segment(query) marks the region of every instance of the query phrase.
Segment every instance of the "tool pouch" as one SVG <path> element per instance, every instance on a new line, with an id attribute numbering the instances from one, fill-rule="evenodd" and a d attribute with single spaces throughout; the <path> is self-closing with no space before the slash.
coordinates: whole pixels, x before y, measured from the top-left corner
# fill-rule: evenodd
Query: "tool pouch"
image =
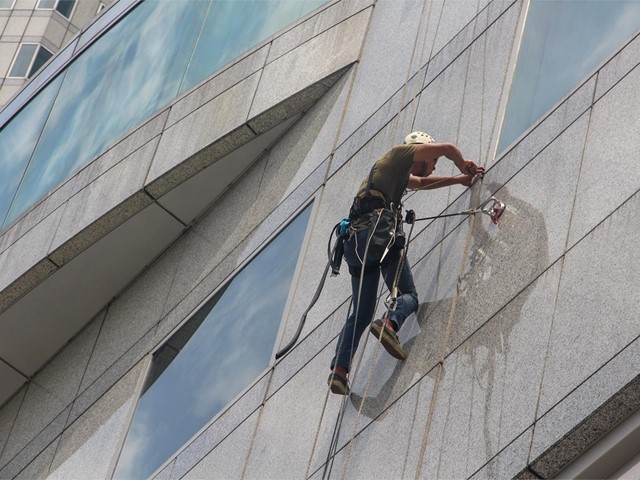
<path id="1" fill-rule="evenodd" d="M 369 242 L 367 258 L 367 263 L 381 263 L 386 250 L 391 247 L 396 239 L 398 220 L 396 213 L 388 209 L 377 209 L 370 213 L 370 221 Z"/>

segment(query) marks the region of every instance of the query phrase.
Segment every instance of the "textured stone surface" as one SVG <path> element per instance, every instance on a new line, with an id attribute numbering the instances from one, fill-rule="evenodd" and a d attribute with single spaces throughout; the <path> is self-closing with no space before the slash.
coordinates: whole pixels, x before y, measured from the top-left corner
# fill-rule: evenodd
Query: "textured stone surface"
<path id="1" fill-rule="evenodd" d="M 640 340 L 636 339 L 577 388 L 545 414 L 536 422 L 530 457 L 533 470 L 545 478 L 553 476 L 575 459 L 617 425 L 640 406 L 640 378 L 638 374 L 640 367 Z"/>
<path id="2" fill-rule="evenodd" d="M 271 371 L 268 371 L 233 402 L 210 423 L 206 428 L 189 443 L 183 449 L 177 456 L 171 478 L 176 479 L 193 476 L 197 472 L 203 472 L 203 469 L 209 469 L 208 475 L 216 475 L 216 469 L 211 469 L 211 460 L 227 448 L 226 446 L 220 451 L 216 450 L 222 445 L 227 445 L 226 440 L 229 436 L 233 436 L 235 431 L 242 428 L 248 422 L 255 427 L 256 411 L 263 402 Z M 243 467 L 245 462 L 233 462 L 236 467 Z M 250 439 L 246 439 L 245 446 L 248 452 Z"/>
<path id="3" fill-rule="evenodd" d="M 329 390 L 325 383 L 328 372 L 328 364 L 332 351 L 326 349 L 311 362 L 265 403 L 256 431 L 245 473 L 247 478 L 304 478 L 308 467 L 319 427 L 335 423 L 335 415 L 339 400 L 335 397 L 330 398 L 324 417 L 322 407 Z M 283 435 L 283 425 L 286 425 L 286 435 Z M 298 393 L 305 392 L 304 396 Z"/>
<path id="4" fill-rule="evenodd" d="M 638 190 L 640 186 L 636 180 L 640 168 L 634 160 L 640 153 L 640 144 L 637 140 L 636 133 L 640 127 L 640 121 L 636 113 L 640 107 L 640 98 L 635 94 L 640 84 L 640 69 L 636 69 L 625 78 L 594 105 L 576 199 L 574 213 L 571 224 L 570 245 L 574 244 L 628 198 Z"/>
<path id="5" fill-rule="evenodd" d="M 255 73 L 214 98 L 164 131 L 147 177 L 146 183 L 154 183 L 168 172 L 174 175 L 188 175 L 183 180 L 209 165 L 218 158 L 222 158 L 219 151 L 220 147 L 228 151 L 252 138 L 250 132 L 235 132 L 246 121 L 251 102 L 260 78 L 259 73 Z M 156 185 L 150 191 L 156 198 L 160 195 L 154 190 L 160 190 L 160 185 Z M 163 186 L 162 194 L 171 188 Z M 170 172 L 176 167 L 179 172 Z M 222 116 L 219 112 L 226 112 Z"/>
<path id="6" fill-rule="evenodd" d="M 73 230 L 77 227 L 86 227 L 80 231 L 74 231 L 75 235 L 59 235 L 58 240 L 63 243 L 56 244 L 55 249 L 50 252 L 49 256 L 56 265 L 62 266 L 102 239 L 108 234 L 152 204 L 152 199 L 143 191 L 138 191 L 117 205 L 102 216 L 87 224 L 83 223 L 74 225 Z M 81 212 L 83 205 L 79 197 L 75 202 L 76 211 Z M 86 193 L 89 197 L 99 192 L 91 192 L 90 186 Z M 106 184 L 102 186 L 108 190 L 112 188 L 112 184 Z"/>
<path id="7" fill-rule="evenodd" d="M 256 426 L 259 415 L 256 411 L 233 431 L 219 444 L 197 464 L 191 469 L 181 478 L 188 479 L 199 479 L 203 478 L 214 479 L 218 479 L 241 478 Z M 262 477 L 262 472 L 254 478 Z M 233 461 L 229 460 L 233 457 Z M 171 478 L 179 478 L 175 476 Z"/>
<path id="8" fill-rule="evenodd" d="M 564 252 L 573 198 L 587 124 L 587 118 L 583 117 L 503 187 L 496 191 L 498 184 L 492 182 L 492 171 L 485 178 L 483 186 L 494 192 L 496 197 L 507 205 L 507 209 L 498 225 L 493 225 L 487 217 L 478 215 L 461 226 L 463 230 L 470 228 L 471 244 L 457 247 L 456 252 L 464 252 L 463 265 L 456 268 L 460 272 L 457 283 L 459 301 L 456 306 L 456 316 L 459 320 L 452 325 L 449 343 L 449 351 L 453 349 L 507 302 L 529 284 Z M 480 203 L 480 198 L 489 198 L 489 193 L 483 188 L 474 192 L 479 197 L 471 202 Z M 531 178 L 539 178 L 539 182 L 532 182 Z M 465 232 L 455 234 L 467 237 Z"/>
<path id="9" fill-rule="evenodd" d="M 171 107 L 170 112 L 166 127 L 169 128 L 177 122 L 226 91 L 253 74 L 259 70 L 264 66 L 269 48 L 268 46 L 264 46 L 251 53 L 217 74 L 176 102 Z"/>
<path id="10" fill-rule="evenodd" d="M 166 262 L 157 262 L 143 274 L 135 280 L 125 292 L 110 304 L 85 373 L 82 384 L 84 388 L 89 385 L 95 380 L 150 331 L 154 329 L 155 325 L 159 322 L 164 308 L 164 303 L 172 283 L 176 265 L 166 265 Z"/>
<path id="11" fill-rule="evenodd" d="M 414 44 L 418 41 L 416 37 L 420 31 L 422 5 L 412 0 L 383 0 L 376 3 L 356 77 L 353 90 L 340 134 L 340 142 L 344 141 L 381 106 L 401 88 L 409 76 L 414 73 L 416 61 L 410 65 Z M 402 96 L 402 91 L 398 96 L 398 102 Z M 395 113 L 400 109 L 396 106 Z M 407 12 L 414 12 L 413 16 Z"/>
<path id="12" fill-rule="evenodd" d="M 125 221 L 151 202 L 138 193 L 142 190 L 146 171 L 151 162 L 158 141 L 157 137 L 140 148 L 98 177 L 72 197 L 68 201 L 51 246 L 52 251 L 70 242 L 77 245 L 75 252 L 79 254 L 81 242 L 86 249 L 90 241 L 95 242 L 116 226 Z M 55 251 L 51 256 L 61 265 L 70 259 L 71 252 L 64 255 Z M 92 235 L 82 242 L 75 237 L 82 232 L 81 237 L 88 237 L 90 231 Z M 128 208 L 123 206 L 130 203 Z"/>
<path id="13" fill-rule="evenodd" d="M 636 313 L 640 307 L 640 300 L 634 287 L 640 282 L 640 258 L 635 254 L 637 232 L 640 227 L 640 221 L 634 212 L 640 207 L 640 195 L 636 195 L 566 254 L 549 350 L 540 402 L 539 415 L 543 414 L 640 334 L 640 326 Z"/>
<path id="14" fill-rule="evenodd" d="M 9 462 L 9 463 L 0 469 L 0 478 L 13 478 L 26 467 L 52 443 L 59 437 L 63 430 L 66 419 L 68 418 L 71 407 L 68 407 L 58 415 L 54 420 L 41 431 L 33 436 L 30 442 L 21 449 Z"/>
<path id="15" fill-rule="evenodd" d="M 561 269 L 559 265 L 553 267 L 472 335 L 444 360 L 442 377 L 434 406 L 422 472 L 426 478 L 468 478 L 508 445 L 534 422 L 552 316 Z M 461 318 L 454 314 L 451 321 L 456 322 Z"/>
<path id="16" fill-rule="evenodd" d="M 598 73 L 598 83 L 595 94 L 594 101 L 597 101 L 622 79 L 625 75 L 632 71 L 640 62 L 640 37 L 636 36 L 600 69 Z"/>
<path id="17" fill-rule="evenodd" d="M 488 480 L 512 478 L 518 478 L 522 480 L 526 478 L 537 478 L 532 475 L 529 477 L 518 475 L 529 474 L 526 468 L 533 432 L 533 427 L 531 427 L 521 434 L 511 443 L 504 448 L 472 476 L 470 480 Z"/>
<path id="18" fill-rule="evenodd" d="M 265 67 L 252 104 L 249 118 L 253 118 L 273 106 L 278 104 L 304 88 L 317 82 L 357 60 L 372 9 L 368 9 L 351 17 L 270 63 Z"/>
<path id="19" fill-rule="evenodd" d="M 59 436 L 41 453 L 22 470 L 15 478 L 15 480 L 30 480 L 42 478 L 47 478 L 47 473 L 52 462 L 60 440 Z"/>
<path id="20" fill-rule="evenodd" d="M 126 433 L 127 419 L 135 405 L 135 389 L 145 369 L 145 362 L 141 362 L 119 381 L 86 412 L 65 429 L 50 469 L 48 478 L 108 478 L 113 463 Z"/>
<path id="21" fill-rule="evenodd" d="M 271 62 L 307 41 L 320 34 L 372 4 L 373 0 L 352 0 L 348 1 L 340 1 L 333 4 L 288 30 L 273 40 L 269 52 L 268 62 Z"/>
<path id="22" fill-rule="evenodd" d="M 9 400 L 3 404 L 0 410 L 0 455 L 6 446 L 6 442 L 12 430 L 22 402 L 28 387 L 26 384 Z M 3 466 L 4 462 L 0 461 L 0 465 Z"/>
<path id="23" fill-rule="evenodd" d="M 348 478 L 368 479 L 377 478 L 414 478 L 418 470 L 420 447 L 424 437 L 435 380 L 427 377 L 407 391 L 386 410 L 377 417 L 365 428 L 357 433 L 354 439 L 338 452 L 332 466 L 332 476 Z M 324 465 L 316 474 L 317 475 L 324 470 Z"/>

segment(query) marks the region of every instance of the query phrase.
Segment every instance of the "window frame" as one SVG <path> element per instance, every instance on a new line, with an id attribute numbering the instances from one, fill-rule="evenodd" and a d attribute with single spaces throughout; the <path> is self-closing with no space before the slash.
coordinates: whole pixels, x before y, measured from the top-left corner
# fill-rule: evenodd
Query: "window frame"
<path id="1" fill-rule="evenodd" d="M 286 320 L 289 316 L 295 291 L 299 282 L 305 255 L 310 240 L 312 228 L 319 204 L 316 193 L 305 201 L 288 217 L 286 221 L 264 239 L 247 258 L 243 261 L 230 273 L 201 301 L 168 333 L 158 343 L 141 361 L 145 361 L 145 371 L 140 377 L 135 389 L 135 402 L 127 418 L 127 422 L 119 440 L 117 452 L 112 459 L 108 478 L 113 478 L 133 423 L 138 406 L 143 395 L 144 388 L 152 371 L 153 357 L 169 340 L 176 333 L 214 297 L 218 292 L 224 288 L 292 223 L 307 207 L 311 208 L 307 225 L 294 271 L 280 322 L 268 364 L 256 377 L 252 380 L 215 415 L 188 439 L 151 474 L 148 478 L 154 478 L 173 461 L 196 439 L 232 407 L 250 390 L 265 377 L 275 364 L 281 361 L 275 359 L 275 354 L 278 350 L 286 329 Z"/>
<path id="2" fill-rule="evenodd" d="M 13 9 L 15 6 L 16 0 L 12 0 L 10 6 L 8 7 L 2 7 L 0 4 L 0 10 L 13 10 Z"/>
<path id="3" fill-rule="evenodd" d="M 7 74 L 7 79 L 19 79 L 26 80 L 32 77 L 38 71 L 34 72 L 32 71 L 35 61 L 41 49 L 45 50 L 51 54 L 50 58 L 54 57 L 54 53 L 52 52 L 42 44 L 35 42 L 24 42 L 19 44 Z M 25 74 L 21 76 L 12 75 L 12 71 L 19 57 L 23 47 L 29 45 L 36 45 L 36 48 L 30 60 L 26 70 Z"/>
<path id="4" fill-rule="evenodd" d="M 58 6 L 62 0 L 55 0 L 54 7 L 41 7 L 40 4 L 45 0 L 39 0 L 36 6 L 36 10 L 49 10 L 57 12 L 61 16 L 70 22 L 74 14 L 76 8 L 78 4 L 78 0 L 73 0 L 73 6 L 70 12 L 68 17 L 60 12 L 58 9 Z"/>

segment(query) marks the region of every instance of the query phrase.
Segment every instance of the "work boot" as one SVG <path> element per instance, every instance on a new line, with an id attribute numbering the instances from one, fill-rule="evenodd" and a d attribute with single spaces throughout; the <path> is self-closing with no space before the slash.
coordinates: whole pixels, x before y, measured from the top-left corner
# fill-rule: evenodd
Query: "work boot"
<path id="1" fill-rule="evenodd" d="M 348 395 L 350 391 L 347 376 L 347 372 L 344 368 L 340 366 L 336 366 L 332 371 L 328 379 L 328 384 L 332 393 L 340 395 Z"/>
<path id="2" fill-rule="evenodd" d="M 380 340 L 383 346 L 388 353 L 395 358 L 401 360 L 406 359 L 406 355 L 401 346 L 392 323 L 389 319 L 384 318 L 376 320 L 371 324 L 370 331 L 376 338 Z"/>

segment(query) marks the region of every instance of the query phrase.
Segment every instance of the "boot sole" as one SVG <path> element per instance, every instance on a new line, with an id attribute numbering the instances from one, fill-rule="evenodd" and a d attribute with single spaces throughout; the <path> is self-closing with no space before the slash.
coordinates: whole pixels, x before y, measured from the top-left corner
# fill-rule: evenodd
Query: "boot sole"
<path id="1" fill-rule="evenodd" d="M 371 325 L 370 331 L 375 337 L 381 341 L 382 345 L 389 354 L 393 357 L 400 360 L 406 360 L 406 354 L 401 348 L 399 344 L 385 330 L 383 325 L 377 324 L 375 323 Z"/>

